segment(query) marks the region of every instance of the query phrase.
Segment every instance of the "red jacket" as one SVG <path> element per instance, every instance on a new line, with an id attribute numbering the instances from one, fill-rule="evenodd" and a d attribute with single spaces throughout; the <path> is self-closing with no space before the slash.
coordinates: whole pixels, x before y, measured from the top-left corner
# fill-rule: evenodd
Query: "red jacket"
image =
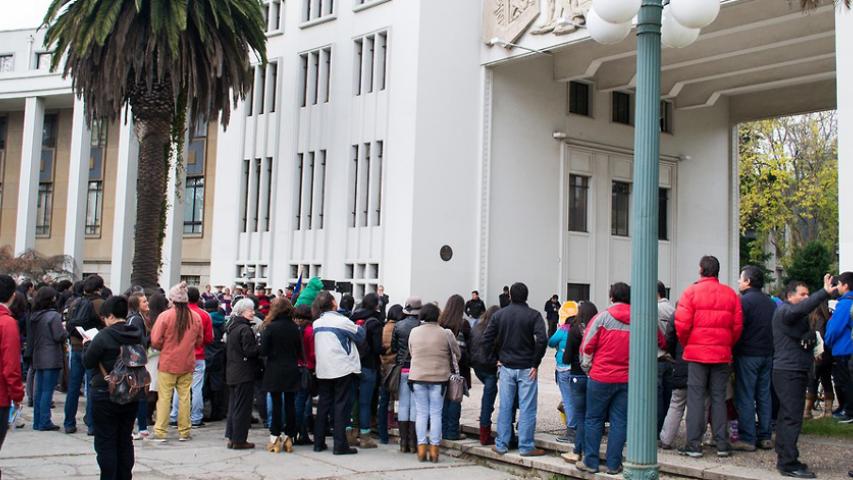
<path id="1" fill-rule="evenodd" d="M 189 303 L 189 309 L 198 314 L 201 320 L 203 335 L 203 342 L 201 346 L 195 348 L 195 356 L 196 360 L 205 360 L 205 347 L 213 342 L 213 333 L 212 320 L 208 312 L 207 312 L 195 304 Z"/>
<path id="2" fill-rule="evenodd" d="M 0 408 L 9 407 L 13 401 L 22 402 L 24 393 L 21 370 L 21 351 L 20 336 L 16 320 L 12 316 L 6 305 L 0 304 Z M 0 420 L 6 422 L 6 418 Z"/>
<path id="3" fill-rule="evenodd" d="M 314 339 L 313 325 L 309 323 L 303 328 L 303 357 L 299 361 L 299 365 L 307 368 L 312 371 L 316 369 L 316 359 Z"/>
<path id="4" fill-rule="evenodd" d="M 743 331 L 743 322 L 741 302 L 734 290 L 727 286 L 719 283 L 719 279 L 712 277 L 703 277 L 684 292 L 678 302 L 675 318 L 675 325 L 678 338 L 684 349 L 683 360 L 690 362 L 713 364 L 730 363 L 732 359 L 732 349 Z"/>
<path id="5" fill-rule="evenodd" d="M 629 374 L 630 330 L 630 305 L 618 302 L 592 319 L 586 329 L 581 347 L 581 362 L 585 369 L 592 365 L 588 370 L 589 377 L 593 380 L 603 383 L 627 383 Z M 658 328 L 658 345 L 663 349 L 666 344 L 665 339 Z"/>

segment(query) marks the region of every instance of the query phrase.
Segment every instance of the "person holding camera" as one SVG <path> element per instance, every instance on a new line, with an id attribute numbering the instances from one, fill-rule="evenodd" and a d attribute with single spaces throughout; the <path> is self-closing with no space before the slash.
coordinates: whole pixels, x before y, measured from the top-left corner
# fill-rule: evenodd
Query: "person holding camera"
<path id="1" fill-rule="evenodd" d="M 810 327 L 808 314 L 838 290 L 837 285 L 833 285 L 833 279 L 828 273 L 824 278 L 824 288 L 810 295 L 807 284 L 800 281 L 790 282 L 786 289 L 784 302 L 776 308 L 772 322 L 774 346 L 773 371 L 772 375 L 773 387 L 779 399 L 779 408 L 777 420 L 776 435 L 777 470 L 784 476 L 798 478 L 816 478 L 815 474 L 809 470 L 807 465 L 799 461 L 798 440 L 802 427 L 805 398 L 808 376 L 814 358 L 813 350 L 817 342 L 817 335 Z"/>

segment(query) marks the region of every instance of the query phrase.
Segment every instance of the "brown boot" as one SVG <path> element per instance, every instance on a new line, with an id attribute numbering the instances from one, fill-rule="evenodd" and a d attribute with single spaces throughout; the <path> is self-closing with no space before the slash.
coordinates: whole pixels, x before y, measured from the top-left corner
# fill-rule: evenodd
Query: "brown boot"
<path id="1" fill-rule="evenodd" d="M 438 463 L 439 460 L 440 446 L 436 445 L 430 445 L 429 448 L 430 461 L 433 463 Z"/>
<path id="2" fill-rule="evenodd" d="M 490 426 L 481 426 L 479 431 L 480 433 L 479 438 L 481 445 L 486 446 L 494 444 L 494 440 L 491 436 L 491 430 Z"/>
<path id="3" fill-rule="evenodd" d="M 350 446 L 359 446 L 359 434 L 358 429 L 352 428 L 346 431 L 346 437 L 347 441 Z"/>
<path id="4" fill-rule="evenodd" d="M 418 444 L 417 447 L 417 457 L 420 462 L 425 462 L 427 458 L 427 452 L 428 446 L 424 444 Z"/>
<path id="5" fill-rule="evenodd" d="M 413 422 L 405 421 L 399 421 L 399 435 L 400 451 L 403 453 L 410 453 L 409 432 L 409 424 Z"/>
<path id="6" fill-rule="evenodd" d="M 813 415 L 812 413 L 815 407 L 816 395 L 812 394 L 807 394 L 806 399 L 806 404 L 804 409 L 803 418 L 806 419 L 812 419 Z"/>
<path id="7" fill-rule="evenodd" d="M 409 446 L 411 453 L 415 453 L 417 449 L 417 442 L 416 423 L 413 421 L 409 421 Z"/>

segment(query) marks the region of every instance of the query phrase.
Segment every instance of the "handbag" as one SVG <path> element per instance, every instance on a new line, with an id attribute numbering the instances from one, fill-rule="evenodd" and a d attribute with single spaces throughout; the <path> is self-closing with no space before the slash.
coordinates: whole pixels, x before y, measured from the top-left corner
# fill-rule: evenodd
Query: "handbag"
<path id="1" fill-rule="evenodd" d="M 308 392 L 312 396 L 316 395 L 317 391 L 317 383 L 316 378 L 312 372 L 308 368 L 304 367 L 299 367 L 300 375 L 300 389 Z"/>
<path id="2" fill-rule="evenodd" d="M 451 402 L 461 403 L 464 396 L 467 392 L 467 386 L 464 378 L 460 373 L 458 363 L 456 356 L 453 352 L 452 347 L 449 342 L 452 341 L 456 341 L 456 339 L 449 335 L 448 340 L 451 356 L 451 374 L 448 380 L 448 384 L 445 395 L 446 399 Z"/>
<path id="3" fill-rule="evenodd" d="M 391 368 L 387 371 L 382 380 L 384 388 L 392 395 L 396 394 L 399 392 L 402 364 L 396 364 Z"/>

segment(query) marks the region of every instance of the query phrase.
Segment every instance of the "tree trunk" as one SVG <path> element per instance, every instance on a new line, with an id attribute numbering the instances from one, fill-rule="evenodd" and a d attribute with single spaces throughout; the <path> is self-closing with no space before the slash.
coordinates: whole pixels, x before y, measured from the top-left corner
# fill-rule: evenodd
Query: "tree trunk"
<path id="1" fill-rule="evenodd" d="M 137 85 L 130 93 L 130 101 L 135 122 L 135 129 L 139 144 L 139 159 L 137 189 L 137 214 L 134 239 L 134 253 L 132 263 L 131 284 L 149 288 L 157 286 L 161 263 L 162 245 L 165 234 L 166 200 L 171 135 L 174 107 L 174 100 L 169 82 L 166 80 L 149 88 L 144 84 Z M 123 289 L 128 286 L 113 286 Z M 168 289 L 168 285 L 161 287 Z"/>

